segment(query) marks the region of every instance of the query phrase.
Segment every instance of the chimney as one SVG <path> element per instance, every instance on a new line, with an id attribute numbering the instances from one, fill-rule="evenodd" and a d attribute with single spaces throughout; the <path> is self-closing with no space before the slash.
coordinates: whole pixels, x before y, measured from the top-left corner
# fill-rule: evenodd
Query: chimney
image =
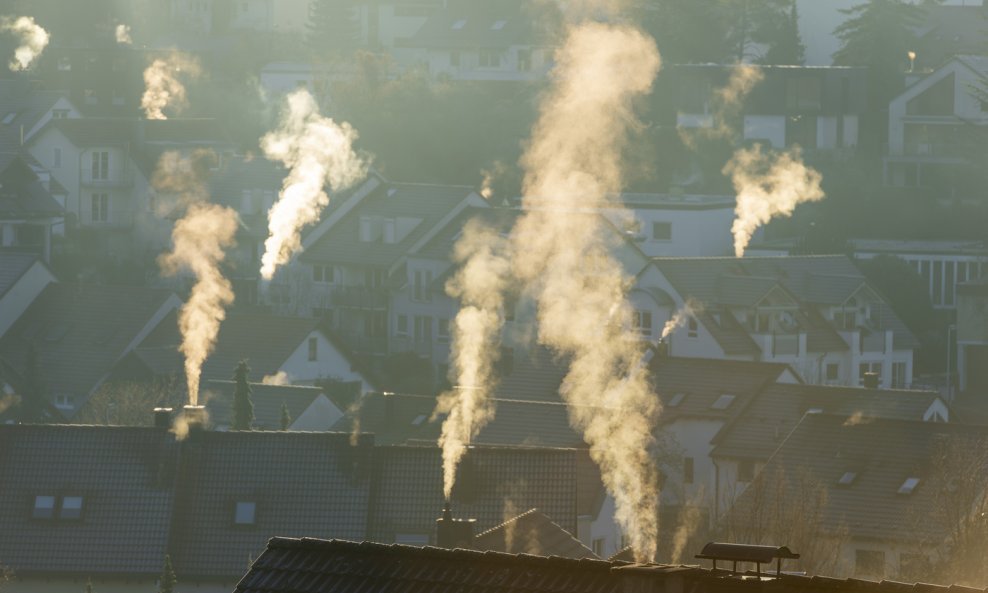
<path id="1" fill-rule="evenodd" d="M 171 428 L 172 422 L 172 417 L 173 409 L 169 407 L 158 407 L 153 409 L 154 427 L 157 428 L 167 429 Z"/>
<path id="2" fill-rule="evenodd" d="M 863 384 L 865 388 L 870 389 L 879 389 L 879 377 L 877 373 L 868 371 L 864 373 L 863 380 Z"/>
<path id="3" fill-rule="evenodd" d="M 195 437 L 202 433 L 206 427 L 206 413 L 205 406 L 195 405 L 184 405 L 182 411 L 183 417 L 188 427 L 189 437 Z"/>
<path id="4" fill-rule="evenodd" d="M 459 548 L 472 549 L 473 543 L 474 519 L 453 519 L 450 504 L 446 501 L 441 518 L 436 520 L 436 545 L 441 548 L 454 549 Z"/>

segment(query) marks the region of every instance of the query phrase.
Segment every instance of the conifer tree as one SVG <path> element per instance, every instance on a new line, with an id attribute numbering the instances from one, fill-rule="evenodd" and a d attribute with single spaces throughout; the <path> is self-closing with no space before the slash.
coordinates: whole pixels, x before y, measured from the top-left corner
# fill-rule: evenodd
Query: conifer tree
<path id="1" fill-rule="evenodd" d="M 31 343 L 28 348 L 26 366 L 20 392 L 21 399 L 20 406 L 20 421 L 26 423 L 36 423 L 44 421 L 46 402 L 46 391 L 43 379 L 39 352 L 35 344 Z"/>
<path id="2" fill-rule="evenodd" d="M 234 376 L 233 422 L 232 425 L 232 430 L 251 430 L 254 420 L 254 413 L 251 398 L 252 391 L 248 379 L 250 369 L 245 360 L 241 360 L 238 364 Z"/>
<path id="3" fill-rule="evenodd" d="M 170 556 L 166 555 L 162 574 L 160 575 L 159 593 L 174 593 L 174 589 L 177 582 L 176 576 L 171 564 Z"/>
<path id="4" fill-rule="evenodd" d="M 338 56 L 348 54 L 356 48 L 358 41 L 358 24 L 353 0 L 311 0 L 309 7 L 309 20 L 307 34 L 307 39 L 310 46 L 314 51 L 320 54 L 334 54 Z"/>
<path id="5" fill-rule="evenodd" d="M 287 403 L 283 403 L 281 410 L 280 426 L 282 431 L 287 431 L 289 426 L 291 425 L 292 419 L 288 408 Z"/>

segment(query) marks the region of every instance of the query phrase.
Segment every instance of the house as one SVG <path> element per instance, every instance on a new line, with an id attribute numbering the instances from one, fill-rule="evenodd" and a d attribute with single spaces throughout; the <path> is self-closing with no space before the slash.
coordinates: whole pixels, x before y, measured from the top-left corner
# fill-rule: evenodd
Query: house
<path id="1" fill-rule="evenodd" d="M 936 199 L 979 197 L 983 181 L 979 173 L 984 167 L 979 151 L 984 142 L 985 126 L 988 122 L 988 104 L 978 96 L 976 89 L 983 87 L 988 70 L 988 57 L 959 54 L 909 86 L 889 102 L 888 154 L 884 164 L 884 182 L 891 186 L 917 188 Z"/>
<path id="2" fill-rule="evenodd" d="M 806 414 L 828 414 L 843 417 L 848 423 L 867 423 L 877 419 L 892 419 L 916 422 L 944 423 L 953 419 L 947 403 L 934 391 L 883 390 L 849 387 L 778 383 L 768 385 L 756 393 L 729 422 L 724 425 L 711 440 L 712 449 L 709 454 L 714 472 L 713 516 L 716 521 L 724 516 Z"/>
<path id="3" fill-rule="evenodd" d="M 47 425 L 0 425 L 0 556 L 16 575 L 14 590 L 65 590 L 92 579 L 94 587 L 109 591 L 154 591 L 167 553 L 182 586 L 210 592 L 230 591 L 247 566 L 262 553 L 268 539 L 277 534 L 391 542 L 434 543 L 435 521 L 442 509 L 442 458 L 436 447 L 375 447 L 371 436 L 329 433 L 241 431 L 216 432 L 194 427 L 185 440 L 176 440 L 166 412 L 156 427 L 126 427 Z M 576 531 L 580 506 L 582 454 L 574 450 L 475 447 L 467 454 L 452 505 L 475 519 L 478 531 L 496 528 L 523 509 L 540 508 L 566 531 Z"/>
<path id="4" fill-rule="evenodd" d="M 983 276 L 978 280 L 973 280 L 959 286 L 957 290 L 956 359 L 956 372 L 959 389 L 963 398 L 987 402 L 988 386 L 988 277 Z"/>
<path id="5" fill-rule="evenodd" d="M 854 150 L 857 146 L 863 116 L 866 110 L 867 69 L 863 68 L 836 67 L 762 66 L 745 65 L 758 71 L 763 77 L 740 102 L 735 115 L 726 123 L 739 131 L 744 141 L 759 141 L 780 150 L 797 144 L 807 152 L 825 151 L 838 154 Z M 705 64 L 701 65 L 675 65 L 663 70 L 667 88 L 675 89 L 671 113 L 667 116 L 680 130 L 709 129 L 718 126 L 717 118 L 727 116 L 715 102 L 716 90 L 725 87 L 737 66 Z"/>
<path id="6" fill-rule="evenodd" d="M 42 372 L 46 397 L 69 419 L 109 377 L 115 366 L 181 306 L 179 298 L 170 291 L 130 286 L 99 285 L 50 282 L 40 293 L 0 339 L 0 356 L 23 380 L 31 373 Z M 37 358 L 39 369 L 28 369 L 32 350 Z M 45 281 L 45 272 L 40 270 L 41 282 Z"/>
<path id="7" fill-rule="evenodd" d="M 634 242 L 641 251 L 650 257 L 687 257 L 722 256 L 732 254 L 733 241 L 730 229 L 734 219 L 735 199 L 731 196 L 671 194 L 624 193 L 619 196 L 624 210 L 631 212 L 635 218 L 631 228 L 626 229 L 621 216 L 610 210 L 604 210 L 604 214 Z"/>
<path id="8" fill-rule="evenodd" d="M 221 324 L 215 347 L 203 365 L 202 381 L 230 379 L 239 361 L 246 360 L 250 367 L 249 380 L 257 384 L 266 381 L 295 385 L 313 385 L 320 382 L 329 382 L 358 393 L 374 390 L 374 385 L 363 373 L 350 352 L 331 330 L 322 329 L 318 319 L 277 316 L 257 311 L 242 311 L 230 314 Z M 178 349 L 181 339 L 177 321 L 177 314 L 173 314 L 137 346 L 132 356 L 117 369 L 120 374 L 134 377 L 150 378 L 182 373 L 184 364 Z"/>
<path id="9" fill-rule="evenodd" d="M 250 386 L 254 417 L 253 428 L 259 430 L 281 430 L 283 410 L 288 412 L 288 424 L 285 430 L 300 431 L 327 432 L 344 414 L 320 387 L 252 383 Z M 234 381 L 211 380 L 206 383 L 202 392 L 210 425 L 216 430 L 229 430 L 233 422 Z"/>
<path id="10" fill-rule="evenodd" d="M 13 252 L 0 250 L 0 337 L 2 337 L 45 288 L 56 280 L 52 272 L 38 256 L 28 253 Z"/>
<path id="11" fill-rule="evenodd" d="M 3 151 L 17 151 L 53 119 L 75 119 L 83 116 L 65 93 L 42 89 L 37 81 L 17 77 L 0 80 L 0 111 L 3 125 L 0 129 L 0 145 Z"/>
<path id="12" fill-rule="evenodd" d="M 36 253 L 47 263 L 51 262 L 52 248 L 52 235 L 64 233 L 65 214 L 64 205 L 66 197 L 64 190 L 57 182 L 53 183 L 48 173 L 32 167 L 30 163 L 31 159 L 14 152 L 2 152 L 0 156 L 0 248 L 7 248 Z"/>
<path id="13" fill-rule="evenodd" d="M 915 337 L 849 258 L 842 256 L 791 256 L 787 257 L 717 258 L 655 258 L 650 267 L 641 273 L 631 294 L 636 309 L 656 320 L 668 320 L 678 311 L 682 322 L 668 337 L 669 353 L 676 356 L 781 362 L 791 365 L 804 381 L 816 384 L 862 385 L 866 372 L 876 373 L 881 387 L 906 388 L 912 383 L 913 350 L 919 345 Z"/>
<path id="14" fill-rule="evenodd" d="M 783 507 L 802 504 L 808 491 L 814 492 L 816 507 L 801 514 L 800 520 L 811 521 L 814 534 L 838 554 L 837 572 L 863 578 L 909 581 L 927 578 L 930 562 L 967 554 L 968 550 L 950 546 L 951 534 L 971 526 L 968 514 L 984 511 L 985 468 L 988 437 L 985 427 L 877 418 L 864 422 L 849 422 L 845 415 L 807 414 L 782 444 L 755 481 L 737 501 L 734 513 L 742 524 L 761 520 L 750 506 L 759 496 L 768 501 L 776 490 Z M 971 576 L 983 567 L 972 566 Z M 802 502 L 796 492 L 804 492 Z"/>
<path id="15" fill-rule="evenodd" d="M 141 113 L 141 100 L 144 90 L 143 72 L 155 56 L 145 48 L 116 43 L 112 30 L 107 30 L 99 40 L 84 41 L 80 38 L 73 39 L 55 36 L 39 61 L 36 76 L 42 80 L 46 87 L 60 91 L 87 117 L 134 117 Z M 153 6 L 145 6 L 142 11 L 154 10 Z"/>

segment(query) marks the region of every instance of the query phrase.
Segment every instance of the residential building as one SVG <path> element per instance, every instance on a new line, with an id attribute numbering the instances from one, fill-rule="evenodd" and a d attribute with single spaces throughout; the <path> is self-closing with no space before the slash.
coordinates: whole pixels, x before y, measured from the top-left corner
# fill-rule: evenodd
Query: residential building
<path id="1" fill-rule="evenodd" d="M 854 257 L 862 259 L 869 259 L 882 255 L 894 256 L 909 262 L 928 285 L 931 302 L 935 308 L 953 310 L 958 306 L 958 289 L 961 284 L 981 278 L 984 273 L 988 271 L 988 250 L 983 241 L 922 241 L 863 239 L 853 239 L 849 241 L 854 250 Z"/>
<path id="2" fill-rule="evenodd" d="M 377 0 L 373 2 L 365 2 L 358 6 L 358 18 L 364 36 L 369 46 L 393 49 L 407 47 L 409 42 L 432 15 L 441 10 L 447 4 L 447 0 Z"/>
<path id="3" fill-rule="evenodd" d="M 4 122 L 0 129 L 0 144 L 5 152 L 16 152 L 53 119 L 78 119 L 82 115 L 65 93 L 45 90 L 35 81 L 19 77 L 0 80 L 0 121 Z"/>
<path id="4" fill-rule="evenodd" d="M 140 287 L 49 282 L 0 339 L 0 356 L 24 382 L 31 373 L 42 373 L 46 398 L 67 418 L 71 418 L 110 375 L 111 370 L 180 307 L 182 301 L 170 291 Z M 28 368 L 32 350 L 39 368 Z M 39 282 L 48 281 L 43 270 Z"/>
<path id="5" fill-rule="evenodd" d="M 63 93 L 82 114 L 88 117 L 137 117 L 141 112 L 141 101 L 144 90 L 143 72 L 151 60 L 164 52 L 153 52 L 143 48 L 115 43 L 112 31 L 105 31 L 102 43 L 54 37 L 38 63 L 36 74 L 47 87 Z"/>
<path id="6" fill-rule="evenodd" d="M 964 399 L 975 400 L 988 410 L 988 354 L 988 278 L 983 278 L 960 285 L 957 290 L 957 322 L 954 328 L 956 332 L 956 368 L 957 386 Z"/>
<path id="7" fill-rule="evenodd" d="M 258 430 L 280 430 L 326 432 L 343 417 L 343 413 L 322 387 L 313 386 L 249 383 L 254 417 L 252 428 Z M 215 430 L 230 430 L 233 423 L 235 381 L 210 380 L 206 383 L 201 393 L 201 398 L 205 403 L 210 426 Z M 286 411 L 288 425 L 282 428 L 282 419 Z"/>
<path id="8" fill-rule="evenodd" d="M 12 251 L 0 250 L 0 338 L 15 323 L 48 285 L 57 281 L 49 268 L 37 255 Z"/>
<path id="9" fill-rule="evenodd" d="M 670 88 L 675 90 L 670 117 L 681 130 L 709 129 L 719 125 L 729 125 L 738 130 L 745 141 L 761 141 L 773 148 L 781 149 L 797 144 L 805 151 L 849 152 L 857 147 L 862 117 L 866 110 L 866 94 L 867 72 L 865 68 L 776 66 L 744 66 L 757 69 L 763 78 L 740 102 L 735 114 L 717 103 L 715 90 L 725 86 L 737 65 L 674 65 L 663 73 Z M 730 121 L 718 123 L 718 117 L 729 117 Z"/>
<path id="10" fill-rule="evenodd" d="M 668 194 L 624 193 L 619 196 L 624 209 L 620 212 L 604 208 L 603 213 L 617 228 L 625 231 L 627 238 L 634 242 L 643 253 L 650 257 L 682 257 L 725 256 L 733 253 L 733 238 L 731 232 L 736 201 L 732 196 Z M 633 221 L 627 221 L 627 210 L 633 215 Z"/>
<path id="11" fill-rule="evenodd" d="M 980 175 L 984 162 L 980 147 L 984 145 L 985 126 L 988 122 L 988 105 L 975 91 L 983 85 L 988 72 L 988 58 L 974 55 L 958 55 L 911 84 L 889 103 L 888 155 L 885 160 L 884 173 L 886 185 L 914 188 L 935 199 L 979 197 L 984 181 Z"/>
<path id="12" fill-rule="evenodd" d="M 53 182 L 47 172 L 31 166 L 31 159 L 12 152 L 0 153 L 0 248 L 10 249 L 37 254 L 46 263 L 51 261 L 53 235 L 64 234 L 65 228 L 64 204 L 66 199 L 65 191 L 57 182 Z"/>
<path id="13" fill-rule="evenodd" d="M 867 372 L 877 373 L 880 387 L 907 388 L 912 382 L 913 353 L 919 342 L 883 298 L 846 256 L 792 256 L 788 257 L 716 258 L 657 258 L 638 278 L 632 296 L 634 307 L 663 324 L 679 311 L 681 323 L 668 336 L 669 352 L 674 356 L 781 362 L 789 364 L 808 384 L 862 385 Z"/>
<path id="14" fill-rule="evenodd" d="M 930 563 L 968 551 L 950 546 L 952 532 L 973 527 L 968 516 L 972 509 L 984 509 L 979 497 L 969 501 L 964 493 L 972 490 L 983 494 L 985 488 L 984 455 L 988 441 L 986 427 L 875 418 L 865 422 L 849 422 L 845 415 L 807 414 L 781 445 L 758 477 L 758 482 L 741 496 L 734 507 L 739 522 L 764 520 L 764 504 L 792 508 L 806 503 L 806 492 L 813 492 L 810 506 L 799 520 L 811 521 L 814 538 L 822 540 L 838 555 L 837 572 L 864 579 L 912 581 L 927 579 Z M 761 496 L 762 512 L 752 510 L 752 503 Z M 979 567 L 972 567 L 971 574 L 976 575 Z"/>
<path id="15" fill-rule="evenodd" d="M 17 576 L 13 591 L 62 591 L 90 580 L 104 592 L 154 591 L 167 553 L 182 587 L 209 592 L 231 591 L 250 562 L 261 554 L 269 538 L 280 535 L 426 544 L 435 542 L 435 520 L 441 511 L 443 479 L 441 451 L 435 447 L 375 447 L 371 436 L 336 433 L 242 431 L 216 432 L 194 428 L 185 440 L 177 441 L 166 416 L 158 427 L 1 425 L 0 435 L 0 555 Z M 458 511 L 475 518 L 478 531 L 495 528 L 519 512 L 513 508 L 537 508 L 570 534 L 576 530 L 581 497 L 600 490 L 600 482 L 581 477 L 582 452 L 566 449 L 473 447 L 464 460 L 452 503 Z"/>

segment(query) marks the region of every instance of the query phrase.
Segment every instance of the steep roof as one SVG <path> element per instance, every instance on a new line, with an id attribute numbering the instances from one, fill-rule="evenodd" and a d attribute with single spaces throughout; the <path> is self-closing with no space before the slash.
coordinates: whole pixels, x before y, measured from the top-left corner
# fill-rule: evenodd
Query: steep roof
<path id="1" fill-rule="evenodd" d="M 946 487 L 936 469 L 940 448 L 955 443 L 958 449 L 988 450 L 988 428 L 961 425 L 876 418 L 863 422 L 849 422 L 845 415 L 811 414 L 805 416 L 769 461 L 755 481 L 770 484 L 784 474 L 787 496 L 798 497 L 799 477 L 807 476 L 826 491 L 820 527 L 831 534 L 846 529 L 850 537 L 913 542 L 944 537 L 946 528 L 938 511 L 945 502 L 938 500 L 938 490 Z M 739 499 L 734 509 L 743 513 L 758 488 L 751 486 Z M 984 482 L 988 468 L 984 468 L 970 477 Z M 910 477 L 917 480 L 907 492 L 900 492 Z M 843 484 L 838 482 L 848 473 L 854 474 Z"/>
<path id="2" fill-rule="evenodd" d="M 434 13 L 418 30 L 407 43 L 412 47 L 446 49 L 507 48 L 512 45 L 534 43 L 535 29 L 532 25 L 532 17 L 524 13 L 519 2 L 501 0 L 474 5 L 470 3 L 453 4 Z"/>
<path id="3" fill-rule="evenodd" d="M 473 550 L 501 552 L 512 554 L 527 554 L 576 559 L 599 559 L 590 549 L 537 509 L 531 509 L 497 526 L 475 536 L 473 543 Z"/>
<path id="4" fill-rule="evenodd" d="M 382 268 L 389 267 L 406 255 L 414 244 L 427 235 L 442 220 L 474 192 L 469 186 L 413 184 L 409 183 L 382 183 L 333 225 L 300 256 L 303 261 L 311 263 L 332 263 Z M 395 241 L 384 242 L 380 228 L 374 240 L 360 241 L 360 222 L 362 217 L 368 218 L 377 225 L 383 225 L 383 219 L 398 219 Z"/>
<path id="5" fill-rule="evenodd" d="M 22 157 L 16 153 L 5 152 L 0 154 L 0 218 L 45 218 L 64 215 L 64 208 L 59 204 Z"/>
<path id="6" fill-rule="evenodd" d="M 159 575 L 167 546 L 175 497 L 174 474 L 177 452 L 164 430 L 145 428 L 65 426 L 0 425 L 0 557 L 20 574 L 42 573 L 83 575 L 97 573 L 133 575 Z M 36 496 L 82 496 L 83 520 L 33 520 L 32 512 Z"/>
<path id="7" fill-rule="evenodd" d="M 476 446 L 470 449 L 460 465 L 452 499 L 454 514 L 477 519 L 476 530 L 481 531 L 494 527 L 513 515 L 510 509 L 539 508 L 557 521 L 562 528 L 571 533 L 576 533 L 576 510 L 578 502 L 577 458 L 587 453 L 575 449 L 516 448 Z M 394 541 L 395 534 L 433 535 L 436 519 L 441 511 L 443 481 L 441 450 L 435 447 L 398 446 L 376 448 L 373 481 L 373 496 L 366 538 L 375 541 Z"/>
<path id="8" fill-rule="evenodd" d="M 282 407 L 287 406 L 290 418 L 296 419 L 308 409 L 319 396 L 323 395 L 323 391 L 320 387 L 285 385 L 268 385 L 261 383 L 250 383 L 254 417 L 254 428 L 260 430 L 280 430 Z M 231 426 L 233 421 L 232 415 L 235 382 L 227 380 L 210 380 L 205 385 L 202 392 L 211 424 L 215 426 Z"/>
<path id="9" fill-rule="evenodd" d="M 736 419 L 718 435 L 712 455 L 764 459 L 770 457 L 807 412 L 811 410 L 861 420 L 884 418 L 918 421 L 924 420 L 924 415 L 940 397 L 935 391 L 885 390 L 835 386 L 792 384 L 775 384 L 768 386 L 758 394 Z"/>
<path id="10" fill-rule="evenodd" d="M 157 317 L 181 304 L 171 291 L 143 287 L 62 283 L 52 283 L 45 288 L 17 321 L 0 339 L 0 355 L 23 375 L 28 361 L 28 353 L 33 343 L 37 351 L 46 389 L 51 398 L 60 393 L 86 397 L 107 375 L 115 363 L 133 347 L 145 331 L 149 331 Z"/>
<path id="11" fill-rule="evenodd" d="M 0 250 L 0 298 L 2 298 L 39 259 L 37 255 L 29 253 L 12 252 Z"/>
<path id="12" fill-rule="evenodd" d="M 193 495 L 183 499 L 175 513 L 175 533 L 172 559 L 177 573 L 202 577 L 228 577 L 239 573 L 264 547 L 266 541 L 273 535 L 364 538 L 370 493 L 370 472 L 372 441 L 364 441 L 360 446 L 350 447 L 350 435 L 337 433 L 249 432 L 203 432 L 188 443 L 189 449 L 180 479 L 189 481 L 194 489 Z M 238 525 L 233 522 L 237 502 L 255 502 L 254 524 Z"/>
<path id="13" fill-rule="evenodd" d="M 28 134 L 54 106 L 59 100 L 67 98 L 65 94 L 60 92 L 41 90 L 35 81 L 31 81 L 21 78 L 0 79 L 0 118 L 12 118 L 0 127 L 0 145 L 9 148 L 21 146 L 21 134 Z"/>

